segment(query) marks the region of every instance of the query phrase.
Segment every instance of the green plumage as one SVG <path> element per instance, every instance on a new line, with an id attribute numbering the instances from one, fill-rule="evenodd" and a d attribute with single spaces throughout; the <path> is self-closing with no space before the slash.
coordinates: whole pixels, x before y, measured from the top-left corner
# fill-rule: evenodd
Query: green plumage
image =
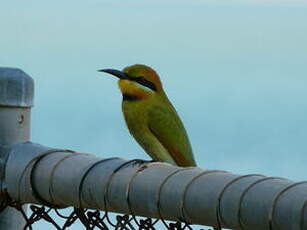
<path id="1" fill-rule="evenodd" d="M 123 101 L 122 108 L 128 129 L 137 141 L 154 160 L 167 162 L 181 166 L 196 166 L 191 147 L 186 131 L 176 111 L 167 98 L 165 94 L 160 95 L 155 95 L 145 100 Z"/>

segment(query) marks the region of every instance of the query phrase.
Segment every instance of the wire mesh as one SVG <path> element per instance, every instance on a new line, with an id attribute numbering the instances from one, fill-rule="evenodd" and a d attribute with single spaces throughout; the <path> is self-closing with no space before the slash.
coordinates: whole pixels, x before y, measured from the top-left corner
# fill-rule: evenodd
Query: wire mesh
<path id="1" fill-rule="evenodd" d="M 25 221 L 24 230 L 36 230 L 35 226 L 38 222 L 51 225 L 55 230 L 67 230 L 72 228 L 77 223 L 87 230 L 129 230 L 154 230 L 158 229 L 175 230 L 207 230 L 211 229 L 203 226 L 192 225 L 187 223 L 181 222 L 168 221 L 161 219 L 156 219 L 124 214 L 116 214 L 105 211 L 75 208 L 58 209 L 42 205 L 36 205 L 30 204 L 26 212 L 23 208 L 23 205 L 15 201 L 10 201 L 8 205 L 18 210 L 22 215 Z M 215 228 L 214 230 L 219 230 Z"/>

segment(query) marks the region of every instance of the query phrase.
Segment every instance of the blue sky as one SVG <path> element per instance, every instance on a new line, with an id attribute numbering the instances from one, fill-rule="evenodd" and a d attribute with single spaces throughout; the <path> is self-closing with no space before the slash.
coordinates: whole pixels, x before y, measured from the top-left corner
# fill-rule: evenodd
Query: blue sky
<path id="1" fill-rule="evenodd" d="M 148 158 L 130 136 L 125 126 L 120 109 L 121 97 L 115 80 L 111 77 L 97 73 L 97 69 L 107 67 L 118 68 L 137 63 L 149 64 L 160 73 L 165 89 L 184 122 L 190 137 L 197 161 L 202 168 L 229 170 L 236 173 L 259 173 L 286 177 L 296 180 L 306 179 L 305 173 L 307 128 L 306 116 L 307 110 L 307 69 L 307 1 L 218 1 L 201 0 L 185 1 L 97 1 L 58 1 L 46 2 L 32 0 L 23 2 L 9 1 L 3 2 L 0 11 L 0 60 L 1 66 L 20 67 L 34 78 L 36 83 L 36 95 L 32 123 L 32 140 L 50 146 L 68 148 L 84 152 L 91 152 L 103 157 L 121 156 L 127 158 Z"/>

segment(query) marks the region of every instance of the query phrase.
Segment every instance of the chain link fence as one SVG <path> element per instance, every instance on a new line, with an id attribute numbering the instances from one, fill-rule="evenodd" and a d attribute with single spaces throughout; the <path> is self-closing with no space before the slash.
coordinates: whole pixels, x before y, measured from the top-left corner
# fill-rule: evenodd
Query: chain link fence
<path id="1" fill-rule="evenodd" d="M 26 212 L 21 204 L 15 201 L 11 201 L 7 204 L 22 213 L 25 223 L 24 230 L 36 230 L 39 223 L 45 227 L 48 225 L 57 230 L 64 230 L 71 229 L 77 225 L 79 230 L 82 225 L 82 229 L 91 230 L 142 230 L 154 230 L 158 229 L 173 230 L 220 230 L 220 228 L 213 228 L 215 229 L 197 225 L 191 225 L 187 223 L 168 221 L 161 219 L 156 219 L 144 217 L 140 217 L 132 215 L 111 213 L 107 211 L 94 210 L 90 209 L 70 208 L 62 209 L 52 208 L 47 206 L 30 204 Z"/>

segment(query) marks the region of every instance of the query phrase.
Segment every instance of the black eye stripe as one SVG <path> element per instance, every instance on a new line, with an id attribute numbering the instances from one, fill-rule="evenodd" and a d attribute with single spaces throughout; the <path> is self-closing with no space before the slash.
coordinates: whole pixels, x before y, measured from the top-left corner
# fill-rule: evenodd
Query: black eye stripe
<path id="1" fill-rule="evenodd" d="M 150 81 L 149 81 L 143 77 L 141 76 L 139 77 L 133 77 L 133 80 L 142 85 L 148 88 L 149 88 L 154 91 L 157 91 L 157 89 L 155 85 Z"/>

